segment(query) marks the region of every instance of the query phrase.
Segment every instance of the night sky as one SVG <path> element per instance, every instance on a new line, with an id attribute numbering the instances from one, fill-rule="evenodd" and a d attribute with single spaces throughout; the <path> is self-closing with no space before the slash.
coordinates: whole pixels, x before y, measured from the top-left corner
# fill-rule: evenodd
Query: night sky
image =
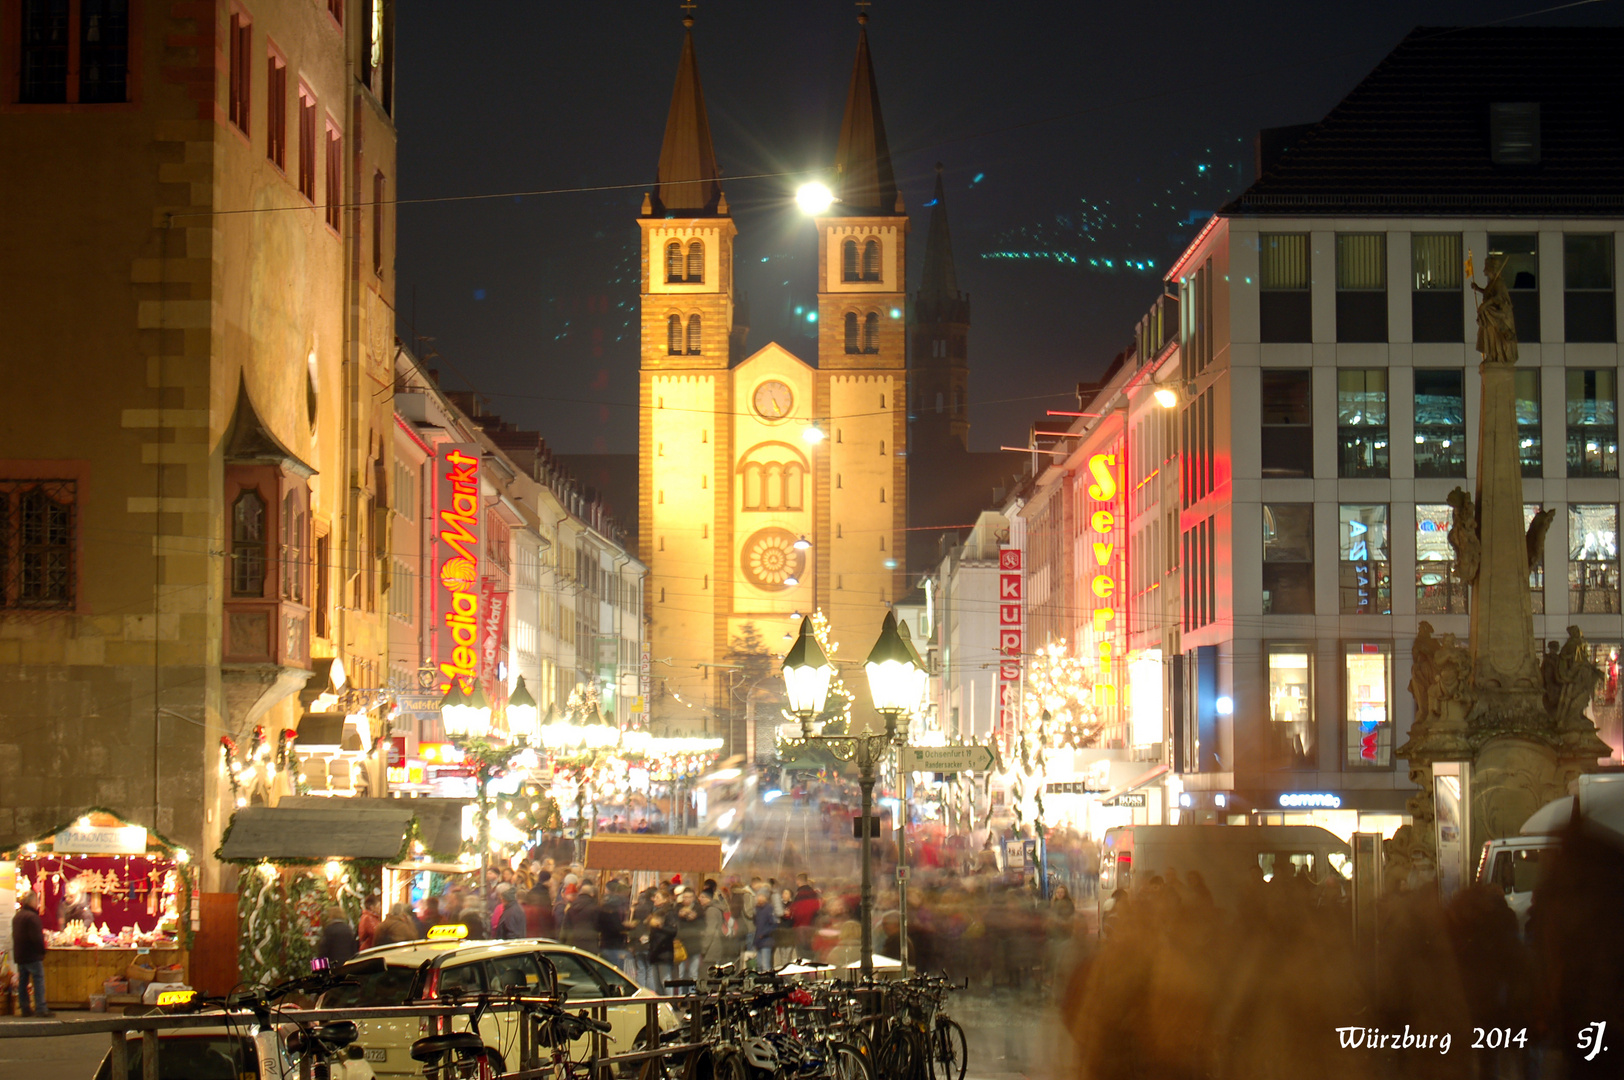
<path id="1" fill-rule="evenodd" d="M 1413 27 L 1483 24 L 1539 11 L 1538 1 L 1352 3 L 1178 0 L 1149 4 L 943 0 L 874 0 L 868 32 L 898 181 L 913 219 L 909 290 L 917 286 L 936 162 L 943 163 L 959 280 L 974 305 L 970 346 L 973 449 L 1024 442 L 1027 424 L 1047 408 L 1073 408 L 1075 382 L 1095 378 L 1122 348 L 1160 288 L 1161 271 L 1215 208 L 1250 182 L 1256 129 L 1318 120 Z M 676 0 L 608 0 L 574 5 L 523 0 L 481 0 L 479 4 L 401 2 L 397 14 L 399 197 L 404 200 L 588 187 L 620 189 L 401 206 L 397 301 L 401 332 L 450 389 L 477 389 L 504 418 L 539 429 L 557 452 L 635 452 L 638 349 L 637 209 L 652 182 L 683 34 Z M 736 286 L 749 295 L 751 352 L 774 340 L 811 359 L 814 232 L 792 205 L 793 188 L 831 163 L 858 33 L 850 0 L 700 0 L 695 41 L 718 159 L 725 175 L 796 174 L 723 183 L 738 226 Z M 1613 0 L 1516 20 L 1530 26 L 1618 22 L 1624 6 Z"/>

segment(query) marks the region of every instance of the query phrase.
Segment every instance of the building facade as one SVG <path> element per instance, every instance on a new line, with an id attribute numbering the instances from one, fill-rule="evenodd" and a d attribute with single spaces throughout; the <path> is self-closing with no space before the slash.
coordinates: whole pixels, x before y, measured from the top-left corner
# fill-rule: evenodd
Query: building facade
<path id="1" fill-rule="evenodd" d="M 846 659 L 863 658 L 904 581 L 906 400 L 905 272 L 908 219 L 894 179 L 865 32 L 861 33 L 836 156 L 836 203 L 814 222 L 818 237 L 817 367 L 773 343 L 744 357 L 733 286 L 733 224 L 719 181 L 690 30 L 685 37 L 658 173 L 641 215 L 642 314 L 639 545 L 650 575 L 643 603 L 650 622 L 654 721 L 684 733 L 744 715 L 726 657 L 751 629 L 774 644 L 795 613 L 823 609 Z M 745 753 L 750 735 L 742 718 L 725 726 L 731 753 Z"/>
<path id="2" fill-rule="evenodd" d="M 506 732 L 504 705 L 521 678 L 545 718 L 595 700 L 608 720 L 626 728 L 642 722 L 638 667 L 644 642 L 641 596 L 645 571 L 605 507 L 587 497 L 535 432 L 519 429 L 486 410 L 475 394 L 442 392 L 433 376 L 402 348 L 395 361 L 396 489 L 390 594 L 390 685 L 397 759 L 390 773 L 391 791 L 446 792 L 435 778 L 445 736 L 439 702 L 462 671 L 454 652 L 460 644 L 474 649 L 473 674 L 493 708 L 494 724 Z M 445 475 L 469 468 L 466 459 L 477 460 L 479 512 L 462 549 L 449 542 Z M 476 594 L 472 638 L 458 626 L 470 591 Z M 464 551 L 476 555 L 472 572 L 460 566 Z"/>
<path id="3" fill-rule="evenodd" d="M 358 688 L 383 686 L 386 634 L 378 524 L 385 514 L 392 425 L 386 390 L 392 378 L 394 265 L 393 3 L 383 0 L 348 6 L 253 0 L 226 5 L 15 4 L 0 66 L 0 148 L 7 160 L 35 162 L 0 179 L 8 203 L 32 208 L 9 222 L 13 249 L 30 253 L 0 271 L 17 409 L 0 432 L 0 732 L 0 837 L 32 836 L 92 806 L 106 806 L 200 854 L 212 852 L 234 801 L 221 742 L 296 727 L 314 663 L 340 659 Z M 203 858 L 203 888 L 219 888 L 218 866 Z M 362 712 L 381 731 L 381 701 L 370 698 Z"/>

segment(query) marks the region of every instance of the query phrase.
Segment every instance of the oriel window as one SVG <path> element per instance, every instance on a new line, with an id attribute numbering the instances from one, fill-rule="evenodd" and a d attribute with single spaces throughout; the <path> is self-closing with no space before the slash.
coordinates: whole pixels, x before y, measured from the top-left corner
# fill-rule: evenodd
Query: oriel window
<path id="1" fill-rule="evenodd" d="M 232 511 L 231 592 L 234 597 L 263 597 L 267 559 L 266 504 L 256 490 L 249 489 L 241 492 L 233 504 Z"/>

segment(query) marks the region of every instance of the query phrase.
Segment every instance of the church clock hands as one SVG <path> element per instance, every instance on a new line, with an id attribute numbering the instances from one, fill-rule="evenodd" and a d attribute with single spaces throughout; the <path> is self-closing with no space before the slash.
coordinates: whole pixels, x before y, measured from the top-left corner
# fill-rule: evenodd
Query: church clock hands
<path id="1" fill-rule="evenodd" d="M 753 404 L 756 411 L 762 418 L 771 421 L 783 420 L 789 415 L 793 402 L 793 395 L 789 385 L 777 380 L 769 380 L 759 385 L 753 394 Z"/>

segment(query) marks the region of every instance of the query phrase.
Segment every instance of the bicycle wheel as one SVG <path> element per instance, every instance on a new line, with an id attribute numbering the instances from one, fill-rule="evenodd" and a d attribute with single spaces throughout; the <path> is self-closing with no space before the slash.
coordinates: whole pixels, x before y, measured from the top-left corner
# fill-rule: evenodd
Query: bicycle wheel
<path id="1" fill-rule="evenodd" d="M 839 1042 L 826 1043 L 827 1063 L 831 1080 L 875 1080 L 870 1068 L 870 1063 L 858 1048 L 849 1043 Z"/>
<path id="2" fill-rule="evenodd" d="M 875 1062 L 875 1074 L 883 1080 L 910 1080 L 916 1056 L 913 1052 L 913 1045 L 910 1032 L 900 1026 L 888 1032 L 882 1041 Z"/>
<path id="3" fill-rule="evenodd" d="M 967 1066 L 967 1041 L 962 1027 L 950 1018 L 939 1018 L 931 1037 L 930 1069 L 933 1080 L 963 1080 Z"/>
<path id="4" fill-rule="evenodd" d="M 747 1080 L 747 1071 L 745 1062 L 742 1055 L 737 1050 L 724 1050 L 714 1054 L 713 1069 L 714 1080 Z"/>

